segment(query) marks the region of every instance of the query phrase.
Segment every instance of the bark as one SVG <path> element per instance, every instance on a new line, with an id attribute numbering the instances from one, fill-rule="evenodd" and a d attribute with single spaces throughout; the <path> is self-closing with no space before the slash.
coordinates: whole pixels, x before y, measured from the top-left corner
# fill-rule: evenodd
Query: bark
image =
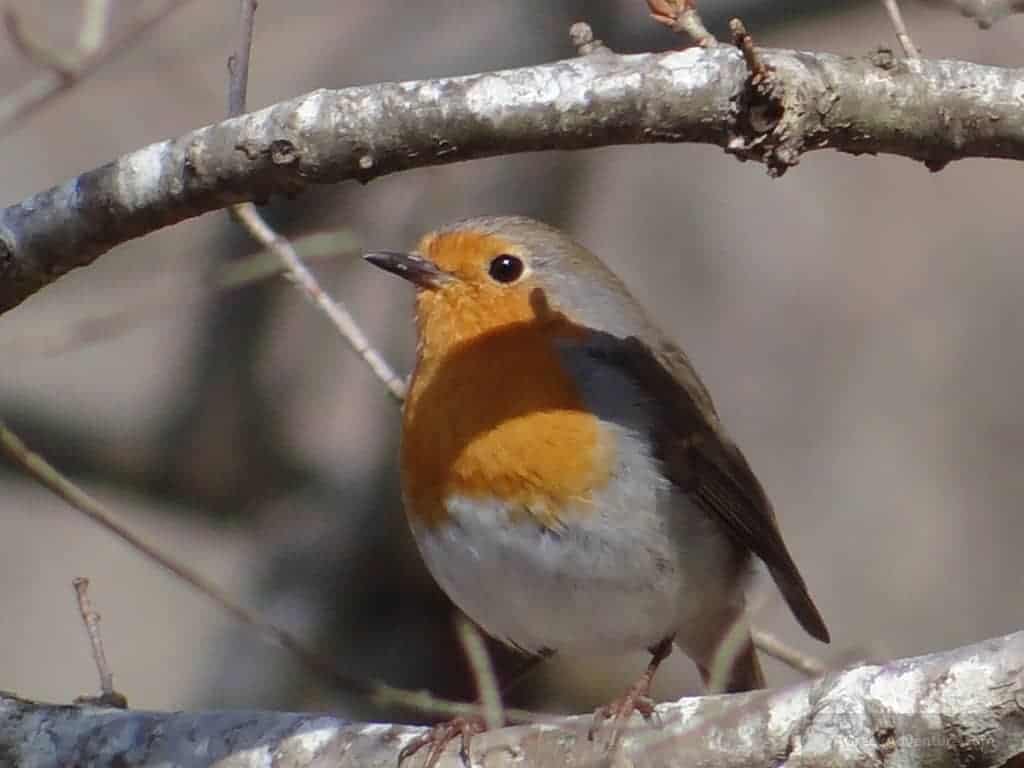
<path id="1" fill-rule="evenodd" d="M 614 764 L 736 768 L 807 766 L 916 768 L 1014 766 L 1024 763 L 1024 631 L 956 650 L 874 666 L 861 666 L 787 689 L 726 696 L 690 698 L 659 706 L 656 724 L 631 726 L 626 731 Z M 47 705 L 0 694 L 0 765 L 19 767 L 81 766 L 129 768 L 142 765 L 205 766 L 288 766 L 296 768 L 311 766 L 396 766 L 399 751 L 423 729 L 390 724 L 354 724 L 330 716 L 261 712 L 157 713 Z M 563 766 L 607 764 L 602 732 L 593 742 L 586 737 L 590 716 L 502 729 L 476 737 L 472 743 L 473 765 Z M 451 768 L 461 764 L 455 747 L 451 745 L 438 765 Z M 411 764 L 421 765 L 423 752 Z"/>
<path id="2" fill-rule="evenodd" d="M 845 58 L 828 54 L 758 49 L 769 75 L 751 78 L 741 53 L 726 47 L 623 56 L 598 46 L 586 56 L 539 66 L 461 77 L 318 91 L 142 149 L 0 211 L 0 312 L 6 311 L 71 269 L 87 265 L 115 245 L 194 216 L 246 200 L 263 201 L 272 194 L 296 195 L 311 184 L 370 179 L 407 169 L 517 152 L 663 142 L 713 143 L 742 158 L 764 162 L 773 174 L 781 174 L 809 150 L 829 148 L 852 153 L 890 153 L 920 160 L 933 170 L 964 156 L 1024 159 L 1024 71 L 953 61 L 897 60 L 887 51 L 868 58 Z"/>

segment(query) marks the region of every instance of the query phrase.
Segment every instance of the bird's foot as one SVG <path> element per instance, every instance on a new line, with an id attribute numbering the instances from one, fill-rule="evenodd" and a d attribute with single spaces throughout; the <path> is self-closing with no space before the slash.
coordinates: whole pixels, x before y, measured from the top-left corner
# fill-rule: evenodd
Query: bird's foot
<path id="1" fill-rule="evenodd" d="M 652 658 L 645 672 L 627 691 L 624 695 L 608 704 L 597 709 L 588 733 L 588 738 L 593 741 L 596 733 L 606 721 L 612 720 L 612 729 L 609 745 L 610 750 L 617 745 L 624 723 L 635 713 L 639 713 L 646 721 L 651 721 L 656 715 L 655 706 L 650 694 L 654 676 L 662 661 L 671 653 L 673 638 L 669 637 L 650 649 Z"/>
<path id="2" fill-rule="evenodd" d="M 621 728 L 635 712 L 639 714 L 646 720 L 651 721 L 656 715 L 654 702 L 649 695 L 650 689 L 650 681 L 645 678 L 638 681 L 622 696 L 595 710 L 592 722 L 587 737 L 593 742 L 597 733 L 606 722 L 610 721 L 613 729 L 611 740 L 613 744 L 617 742 Z"/>
<path id="3" fill-rule="evenodd" d="M 486 725 L 481 717 L 473 716 L 469 717 L 461 717 L 435 725 L 423 734 L 417 737 L 400 751 L 397 764 L 401 768 L 407 759 L 429 747 L 429 751 L 421 768 L 433 768 L 437 764 L 448 745 L 457 738 L 461 739 L 459 754 L 464 766 L 471 768 L 470 747 L 473 736 L 486 731 Z"/>

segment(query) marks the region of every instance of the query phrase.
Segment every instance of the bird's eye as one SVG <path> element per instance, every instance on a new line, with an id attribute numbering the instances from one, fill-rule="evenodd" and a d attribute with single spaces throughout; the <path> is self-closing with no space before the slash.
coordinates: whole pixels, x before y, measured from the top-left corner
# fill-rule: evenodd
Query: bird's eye
<path id="1" fill-rule="evenodd" d="M 515 256 L 507 254 L 503 254 L 494 258 L 490 263 L 488 272 L 491 278 L 500 283 L 511 283 L 517 280 L 522 274 L 524 270 L 524 265 L 521 259 Z"/>

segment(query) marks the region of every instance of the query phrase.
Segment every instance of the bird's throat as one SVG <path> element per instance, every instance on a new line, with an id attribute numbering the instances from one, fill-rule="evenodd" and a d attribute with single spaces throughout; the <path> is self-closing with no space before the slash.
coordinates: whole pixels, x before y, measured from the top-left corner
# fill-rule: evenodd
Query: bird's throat
<path id="1" fill-rule="evenodd" d="M 408 515 L 431 528 L 446 521 L 449 499 L 478 500 L 483 508 L 498 508 L 511 519 L 532 517 L 541 525 L 556 527 L 571 510 L 583 511 L 593 492 L 607 483 L 612 451 L 609 438 L 596 417 L 584 405 L 575 382 L 562 365 L 554 343 L 561 331 L 543 323 L 516 323 L 453 345 L 445 354 L 419 360 L 405 407 L 402 454 L 403 485 Z"/>

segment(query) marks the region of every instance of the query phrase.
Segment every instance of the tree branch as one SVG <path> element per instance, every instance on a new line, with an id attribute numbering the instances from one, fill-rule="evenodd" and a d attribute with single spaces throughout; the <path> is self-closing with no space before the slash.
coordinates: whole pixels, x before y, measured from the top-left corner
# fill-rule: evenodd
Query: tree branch
<path id="1" fill-rule="evenodd" d="M 957 650 L 875 666 L 862 666 L 780 691 L 690 698 L 659 706 L 660 723 L 628 730 L 622 741 L 624 763 L 666 766 L 719 766 L 723 768 L 827 765 L 839 768 L 882 765 L 927 768 L 968 764 L 977 768 L 1013 765 L 1024 758 L 1024 631 Z M 355 724 L 329 716 L 263 712 L 164 713 L 46 705 L 0 694 L 0 756 L 11 765 L 122 767 L 163 764 L 185 768 L 230 762 L 235 768 L 261 765 L 394 767 L 399 751 L 424 729 L 403 725 Z M 553 722 L 508 728 L 482 734 L 473 740 L 473 764 L 500 765 L 607 765 L 602 740 L 588 741 L 589 715 Z M 460 765 L 453 746 L 438 764 L 444 768 Z"/>
<path id="2" fill-rule="evenodd" d="M 767 49 L 757 49 L 773 72 L 771 96 L 753 86 L 742 56 L 734 49 L 722 47 L 620 57 L 608 51 L 546 65 L 462 77 L 319 91 L 143 148 L 0 212 L 0 312 L 6 311 L 72 268 L 87 265 L 115 245 L 183 220 L 242 201 L 266 199 L 271 193 L 297 194 L 311 184 L 370 179 L 406 169 L 519 152 L 661 142 L 699 142 L 719 145 L 741 158 L 761 161 L 776 175 L 797 163 L 803 152 L 827 147 L 850 153 L 891 153 L 923 161 L 932 171 L 964 156 L 1024 159 L 1024 71 L 952 61 L 871 59 Z"/>

